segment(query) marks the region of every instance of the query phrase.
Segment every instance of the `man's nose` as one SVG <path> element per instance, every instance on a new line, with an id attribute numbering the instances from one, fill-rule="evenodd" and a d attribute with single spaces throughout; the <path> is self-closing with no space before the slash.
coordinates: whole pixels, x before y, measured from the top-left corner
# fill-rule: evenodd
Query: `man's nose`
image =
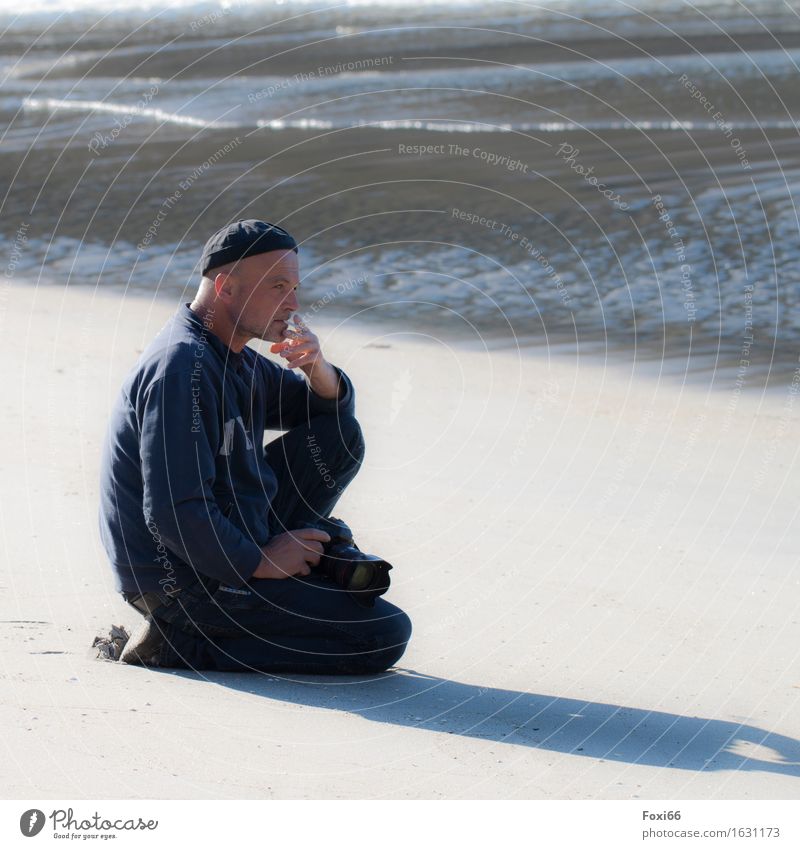
<path id="1" fill-rule="evenodd" d="M 289 294 L 285 302 L 286 307 L 292 310 L 293 312 L 299 310 L 299 303 L 294 290 L 292 290 Z"/>

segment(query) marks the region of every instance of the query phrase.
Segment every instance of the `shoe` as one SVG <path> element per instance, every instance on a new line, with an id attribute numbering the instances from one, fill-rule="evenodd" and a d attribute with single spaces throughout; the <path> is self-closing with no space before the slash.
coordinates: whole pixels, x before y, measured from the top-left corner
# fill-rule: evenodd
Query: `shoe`
<path id="1" fill-rule="evenodd" d="M 152 616 L 146 616 L 140 627 L 126 643 L 119 656 L 119 662 L 133 665 L 152 666 L 160 666 L 160 652 L 164 642 L 164 636 L 160 627 Z"/>
<path id="2" fill-rule="evenodd" d="M 108 637 L 95 637 L 92 647 L 97 649 L 97 658 L 103 660 L 118 661 L 123 650 L 130 638 L 129 632 L 122 626 L 112 625 Z"/>

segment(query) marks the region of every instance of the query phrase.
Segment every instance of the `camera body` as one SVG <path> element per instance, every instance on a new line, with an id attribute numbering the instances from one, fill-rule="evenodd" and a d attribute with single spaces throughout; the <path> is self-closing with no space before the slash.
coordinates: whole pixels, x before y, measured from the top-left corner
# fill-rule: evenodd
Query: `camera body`
<path id="1" fill-rule="evenodd" d="M 354 542 L 352 532 L 344 521 L 329 516 L 318 520 L 305 527 L 314 527 L 327 533 L 331 538 L 329 542 L 323 544 L 323 555 L 315 568 L 348 592 L 351 597 L 362 607 L 373 607 L 377 597 L 384 594 L 390 586 L 389 572 L 392 568 L 391 564 L 377 556 L 362 552 Z"/>

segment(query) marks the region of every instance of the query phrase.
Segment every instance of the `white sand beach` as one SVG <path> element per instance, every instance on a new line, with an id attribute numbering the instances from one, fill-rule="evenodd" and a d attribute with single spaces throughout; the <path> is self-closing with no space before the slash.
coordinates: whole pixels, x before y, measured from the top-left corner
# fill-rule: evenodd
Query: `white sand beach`
<path id="1" fill-rule="evenodd" d="M 95 660 L 91 640 L 114 623 L 135 626 L 137 616 L 115 593 L 96 528 L 99 453 L 107 413 L 126 371 L 175 307 L 164 300 L 11 284 L 0 293 L 3 371 L 0 596 L 0 721 L 4 729 L 0 776 L 7 798 L 222 798 L 793 799 L 800 789 L 800 536 L 798 532 L 800 381 L 768 393 L 715 391 L 646 369 L 606 363 L 596 355 L 573 357 L 453 346 L 440 339 L 321 319 L 313 324 L 328 358 L 352 376 L 367 447 L 366 464 L 335 511 L 353 526 L 358 544 L 395 564 L 389 599 L 409 612 L 416 630 L 399 669 L 373 678 L 301 678 L 136 668 Z"/>

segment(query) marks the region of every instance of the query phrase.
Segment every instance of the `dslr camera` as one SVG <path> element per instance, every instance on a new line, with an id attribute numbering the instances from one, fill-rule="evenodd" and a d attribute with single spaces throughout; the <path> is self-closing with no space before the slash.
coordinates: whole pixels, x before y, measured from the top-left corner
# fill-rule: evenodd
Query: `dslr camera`
<path id="1" fill-rule="evenodd" d="M 384 594 L 390 586 L 389 572 L 392 568 L 391 564 L 377 556 L 363 552 L 355 544 L 351 530 L 344 521 L 331 517 L 321 519 L 304 526 L 317 528 L 329 534 L 331 540 L 323 545 L 323 553 L 318 564 L 313 568 L 324 574 L 336 584 L 346 590 L 353 599 L 362 607 L 373 607 L 377 597 Z"/>

